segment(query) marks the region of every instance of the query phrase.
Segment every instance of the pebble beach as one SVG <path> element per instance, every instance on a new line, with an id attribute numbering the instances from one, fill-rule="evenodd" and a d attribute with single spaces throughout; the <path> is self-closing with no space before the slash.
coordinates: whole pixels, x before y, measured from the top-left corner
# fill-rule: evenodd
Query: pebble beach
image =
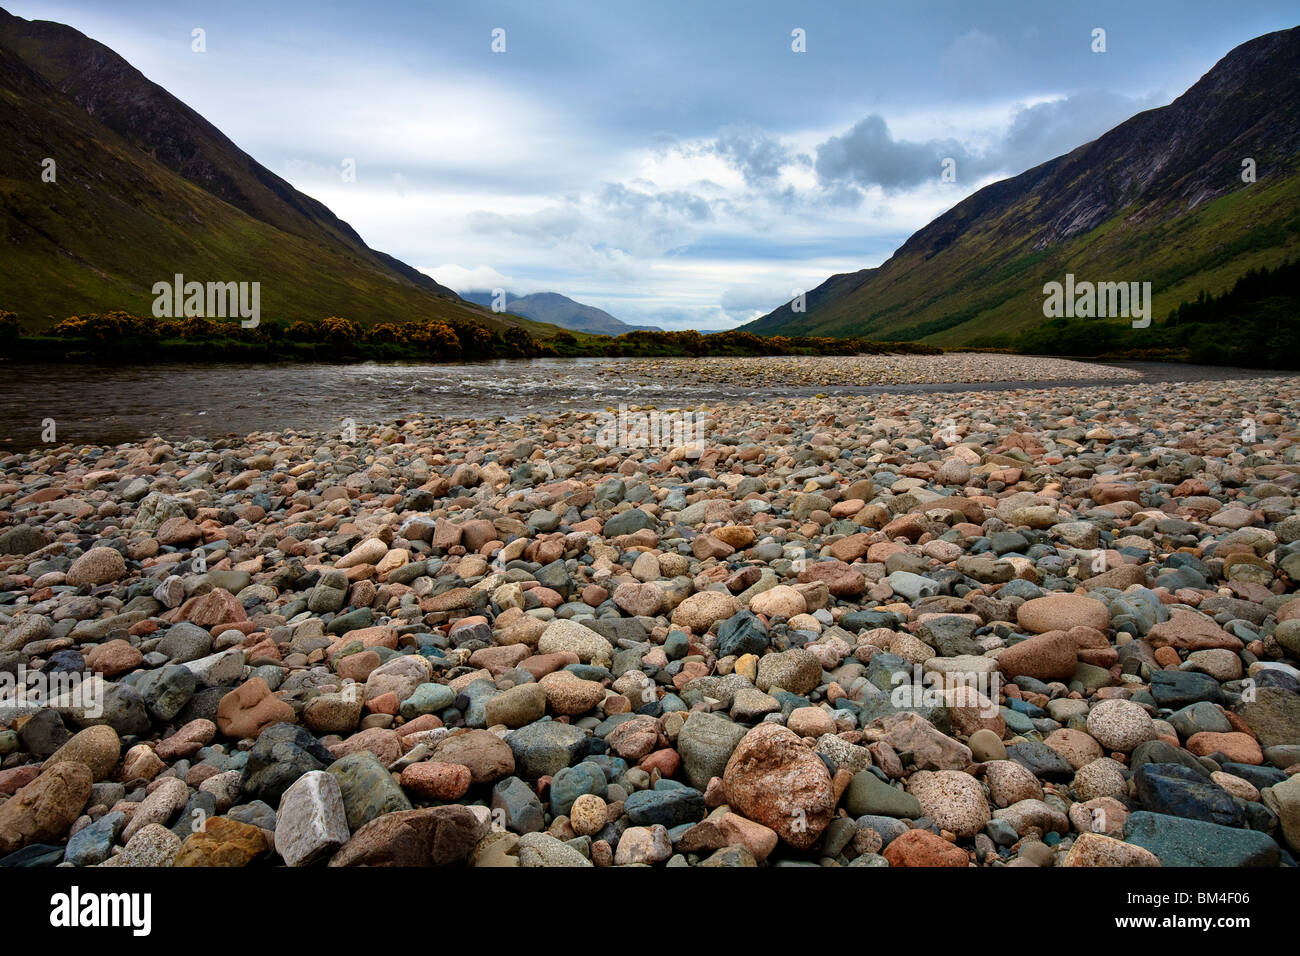
<path id="1" fill-rule="evenodd" d="M 957 383 L 993 383 L 1037 380 L 1136 380 L 1141 376 L 1122 367 L 1050 357 L 968 352 L 933 355 L 839 356 L 702 357 L 698 358 L 634 359 L 602 365 L 598 373 L 605 379 L 637 378 L 694 387 L 701 385 L 774 385 L 784 388 L 886 386 L 891 385 L 931 385 Z"/>
<path id="2" fill-rule="evenodd" d="M 1154 382 L 1113 367 L 979 354 L 849 359 L 634 360 L 624 374 L 799 386 L 1064 379 L 1049 387 L 658 402 L 690 413 L 700 441 L 677 445 L 608 438 L 612 410 L 570 410 L 488 418 L 426 414 L 356 424 L 355 434 L 306 429 L 108 444 L 53 444 L 0 456 L 0 864 L 21 866 L 922 867 L 1295 866 L 1300 821 L 1300 375 Z M 623 417 L 658 411 L 632 403 Z"/>

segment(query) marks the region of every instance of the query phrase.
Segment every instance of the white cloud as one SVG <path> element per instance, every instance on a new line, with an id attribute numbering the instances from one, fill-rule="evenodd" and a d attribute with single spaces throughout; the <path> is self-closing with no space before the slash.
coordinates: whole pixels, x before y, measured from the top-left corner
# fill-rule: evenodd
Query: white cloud
<path id="1" fill-rule="evenodd" d="M 455 264 L 444 264 L 433 268 L 424 268 L 420 270 L 441 284 L 461 293 L 502 288 L 518 293 L 511 277 L 503 274 L 490 266 L 482 265 L 468 268 Z"/>
<path id="2" fill-rule="evenodd" d="M 215 9 L 205 56 L 189 52 L 190 11 L 169 8 L 134 17 L 103 13 L 75 0 L 15 0 L 21 14 L 67 20 L 107 43 L 229 135 L 239 146 L 349 222 L 371 246 L 415 264 L 452 289 L 505 287 L 519 294 L 552 289 L 606 309 L 626 321 L 685 327 L 727 327 L 766 312 L 836 273 L 878 265 L 905 237 L 982 185 L 1069 149 L 1155 101 L 1076 89 L 1051 89 L 1062 74 L 1058 63 L 1027 80 L 1024 61 L 1050 45 L 984 22 L 979 30 L 940 22 L 917 31 L 925 55 L 898 43 L 932 80 L 894 68 L 883 86 L 870 71 L 888 66 L 855 50 L 820 109 L 784 110 L 762 83 L 769 78 L 795 90 L 787 62 L 812 68 L 814 59 L 754 60 L 756 73 L 737 72 L 720 92 L 690 73 L 699 95 L 673 96 L 679 76 L 658 76 L 665 51 L 630 42 L 615 54 L 582 34 L 581 24 L 560 24 L 555 35 L 516 30 L 509 57 L 490 58 L 481 32 L 482 58 L 467 57 L 455 10 L 372 14 L 383 26 L 358 21 L 355 36 L 325 36 L 311 23 L 296 31 L 265 29 L 224 29 Z M 937 160 L 951 143 L 961 147 L 957 184 L 939 183 Z M 447 28 L 414 46 L 392 31 L 418 22 Z M 833 140 L 839 152 L 820 177 L 814 159 Z M 342 182 L 340 163 L 356 160 L 356 182 Z M 572 63 L 559 61 L 554 43 L 572 43 Z M 693 34 L 674 37 L 685 51 Z M 581 90 L 572 78 L 590 76 Z"/>
<path id="3" fill-rule="evenodd" d="M 748 127 L 728 130 L 724 149 L 716 137 L 660 137 L 637 147 L 601 151 L 592 146 L 574 166 L 583 170 L 583 188 L 461 180 L 421 167 L 418 175 L 394 174 L 359 163 L 357 183 L 342 184 L 335 168 L 307 159 L 286 159 L 280 168 L 287 178 L 328 204 L 376 247 L 411 261 L 443 263 L 424 271 L 455 290 L 505 287 L 518 294 L 549 290 L 574 295 L 627 321 L 675 327 L 725 328 L 746 322 L 788 301 L 795 289 L 810 290 L 832 274 L 878 265 L 908 235 L 989 181 L 1049 156 L 1035 153 L 1051 145 L 1058 153 L 1074 112 L 1095 126 L 1107 111 L 1123 114 L 1123 98 L 1045 95 L 1018 102 L 990 103 L 977 112 L 911 112 L 892 119 L 880 142 L 891 154 L 889 191 L 871 181 L 871 164 L 842 184 L 819 177 L 812 160 L 818 147 L 849 130 L 798 130 L 777 135 Z M 962 148 L 958 184 L 941 184 L 937 168 L 920 176 L 899 165 L 912 155 L 929 165 L 933 148 L 955 144 Z"/>

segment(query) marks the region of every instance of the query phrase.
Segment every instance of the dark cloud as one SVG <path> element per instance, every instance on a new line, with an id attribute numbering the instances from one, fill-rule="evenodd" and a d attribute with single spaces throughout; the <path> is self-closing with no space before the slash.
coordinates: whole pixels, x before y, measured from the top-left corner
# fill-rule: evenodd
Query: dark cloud
<path id="1" fill-rule="evenodd" d="M 848 132 L 828 140 L 817 148 L 815 166 L 819 179 L 825 184 L 850 184 L 863 187 L 878 186 L 888 190 L 915 186 L 924 181 L 937 179 L 940 174 L 942 161 L 949 157 L 956 159 L 959 170 L 971 157 L 965 148 L 956 140 L 933 140 L 925 142 L 912 142 L 893 138 L 883 117 L 878 114 L 871 114 L 853 126 Z"/>
<path id="2" fill-rule="evenodd" d="M 793 153 L 778 140 L 753 127 L 732 126 L 723 129 L 711 147 L 713 152 L 727 161 L 741 172 L 746 184 L 752 187 L 766 187 L 779 178 L 782 169 L 797 160 Z"/>
<path id="3" fill-rule="evenodd" d="M 990 175 L 1014 175 L 1089 142 L 1143 109 L 1161 105 L 1158 94 L 1136 99 L 1104 91 L 1090 90 L 1018 109 L 1003 136 L 990 148 L 977 153 L 953 139 L 918 142 L 893 138 L 882 116 L 871 114 L 843 134 L 829 139 L 817 148 L 815 167 L 827 201 L 835 205 L 855 205 L 862 199 L 858 190 L 876 186 L 887 191 L 904 189 L 939 179 L 944 159 L 955 159 L 958 181 L 969 183 Z"/>
<path id="4" fill-rule="evenodd" d="M 861 205 L 865 197 L 861 189 L 849 182 L 824 183 L 822 198 L 825 203 L 832 207 L 840 207 L 855 209 Z"/>
<path id="5" fill-rule="evenodd" d="M 600 194 L 600 204 L 613 211 L 624 212 L 640 216 L 663 216 L 676 217 L 697 223 L 710 220 L 714 217 L 707 199 L 682 190 L 651 192 L 630 189 L 622 183 L 605 183 Z"/>

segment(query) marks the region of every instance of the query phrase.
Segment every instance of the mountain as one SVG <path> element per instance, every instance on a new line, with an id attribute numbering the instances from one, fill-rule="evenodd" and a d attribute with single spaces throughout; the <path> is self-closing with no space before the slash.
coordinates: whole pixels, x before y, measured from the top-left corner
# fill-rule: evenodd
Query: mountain
<path id="1" fill-rule="evenodd" d="M 19 19 L 0 9 L 0 217 L 0 308 L 17 312 L 28 327 L 44 327 L 71 314 L 121 309 L 148 315 L 153 305 L 152 285 L 181 272 L 189 281 L 260 281 L 262 316 L 292 320 L 339 315 L 364 324 L 413 318 L 472 319 L 497 329 L 518 324 L 543 337 L 556 331 L 481 310 L 403 262 L 369 247 L 354 230 L 325 207 L 258 163 L 200 115 L 147 78 L 109 48 L 62 24 Z M 55 160 L 55 182 L 42 181 L 43 161 Z"/>
<path id="2" fill-rule="evenodd" d="M 882 266 L 833 276 L 806 295 L 806 312 L 794 313 L 789 303 L 741 328 L 759 334 L 862 336 L 878 339 L 921 340 L 939 345 L 1014 346 L 1017 336 L 1045 322 L 1043 285 L 1071 274 L 1091 282 L 1151 281 L 1155 318 L 1200 294 L 1224 292 L 1249 269 L 1276 266 L 1300 250 L 1300 32 L 1299 27 L 1258 37 L 1234 49 L 1171 105 L 1138 114 L 1090 143 L 1014 177 L 982 188 L 914 234 Z M 1257 182 L 1243 182 L 1243 159 L 1254 159 Z"/>
<path id="3" fill-rule="evenodd" d="M 561 294 L 550 292 L 544 292 L 518 297 L 506 292 L 506 306 L 508 312 L 539 322 L 548 323 L 575 331 L 614 336 L 636 330 L 663 331 L 656 326 L 627 324 L 598 308 L 582 304 Z M 492 291 L 469 291 L 462 295 L 468 301 L 490 308 L 493 298 Z"/>

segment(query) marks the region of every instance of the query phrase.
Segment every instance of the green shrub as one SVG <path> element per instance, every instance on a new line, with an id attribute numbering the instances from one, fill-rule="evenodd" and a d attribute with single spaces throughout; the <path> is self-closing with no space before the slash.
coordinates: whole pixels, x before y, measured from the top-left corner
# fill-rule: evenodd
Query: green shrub
<path id="1" fill-rule="evenodd" d="M 105 313 L 96 313 L 68 317 L 57 324 L 53 331 L 55 335 L 68 338 L 83 339 L 96 344 L 108 344 L 129 339 L 155 339 L 160 331 L 159 321 L 151 317 L 140 317 L 121 310 Z"/>

